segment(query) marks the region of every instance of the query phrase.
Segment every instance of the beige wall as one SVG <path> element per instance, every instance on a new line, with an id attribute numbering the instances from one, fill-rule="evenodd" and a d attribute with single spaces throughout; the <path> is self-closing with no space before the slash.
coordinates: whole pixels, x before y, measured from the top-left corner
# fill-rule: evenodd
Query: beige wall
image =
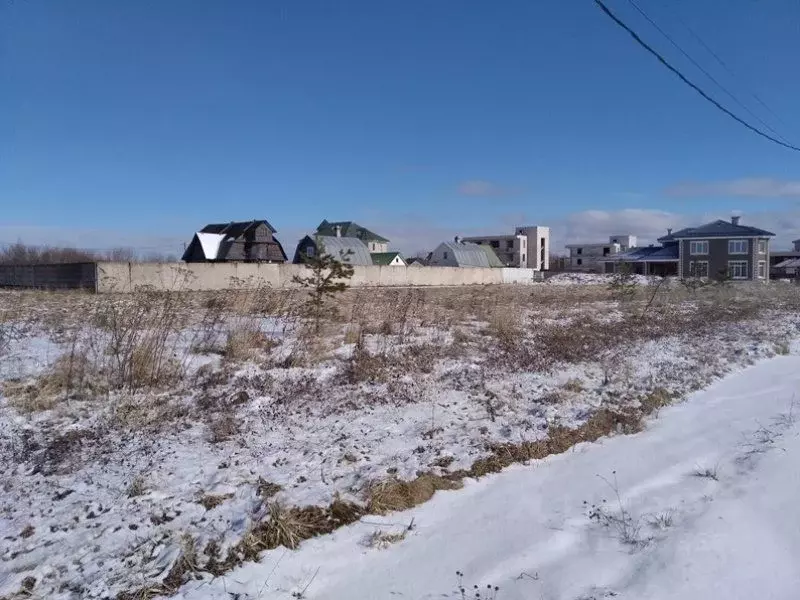
<path id="1" fill-rule="evenodd" d="M 161 290 L 181 290 L 185 291 L 218 290 L 263 285 L 279 288 L 297 286 L 292 282 L 293 275 L 305 275 L 306 267 L 302 265 L 249 263 L 121 263 L 103 262 L 97 264 L 97 289 L 98 293 L 127 292 L 146 286 Z M 370 286 L 449 286 L 512 283 L 533 283 L 534 269 L 433 267 L 410 268 L 403 266 L 355 266 L 350 285 L 355 287 Z"/>

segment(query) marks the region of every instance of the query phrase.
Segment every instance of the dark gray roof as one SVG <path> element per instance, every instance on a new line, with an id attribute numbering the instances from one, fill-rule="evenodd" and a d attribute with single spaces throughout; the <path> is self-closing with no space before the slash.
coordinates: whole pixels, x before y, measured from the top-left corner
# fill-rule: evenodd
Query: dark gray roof
<path id="1" fill-rule="evenodd" d="M 668 246 L 653 246 L 636 248 L 629 251 L 607 256 L 598 262 L 673 262 L 679 260 L 677 244 Z"/>
<path id="2" fill-rule="evenodd" d="M 336 236 L 336 226 L 341 228 L 340 233 L 342 237 L 357 238 L 363 241 L 373 241 L 387 244 L 389 240 L 351 221 L 334 222 L 330 222 L 323 220 L 318 227 L 316 231 L 316 235 L 329 236 Z"/>
<path id="3" fill-rule="evenodd" d="M 662 237 L 657 240 L 661 243 L 680 239 L 698 237 L 705 237 L 709 238 L 718 237 L 771 237 L 775 235 L 774 233 L 754 227 L 735 224 L 729 221 L 721 220 L 718 220 L 696 227 L 685 228 Z"/>
<path id="4" fill-rule="evenodd" d="M 218 234 L 222 233 L 236 238 L 240 237 L 243 233 L 251 228 L 256 227 L 260 224 L 264 224 L 272 233 L 276 233 L 276 231 L 267 220 L 253 220 L 245 222 L 233 222 L 207 225 L 199 232 Z"/>

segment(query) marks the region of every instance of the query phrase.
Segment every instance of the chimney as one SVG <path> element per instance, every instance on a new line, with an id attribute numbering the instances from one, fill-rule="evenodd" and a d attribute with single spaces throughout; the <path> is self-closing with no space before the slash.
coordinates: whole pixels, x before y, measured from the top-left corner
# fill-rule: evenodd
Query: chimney
<path id="1" fill-rule="evenodd" d="M 336 225 L 334 228 L 335 232 L 335 237 L 337 237 L 337 238 L 341 237 L 341 227 L 340 225 Z"/>
<path id="2" fill-rule="evenodd" d="M 454 237 L 454 241 L 456 244 L 460 244 L 461 242 L 461 237 L 457 235 Z"/>
<path id="3" fill-rule="evenodd" d="M 731 222 L 734 226 L 738 226 L 739 224 L 740 216 L 732 216 L 731 218 Z"/>

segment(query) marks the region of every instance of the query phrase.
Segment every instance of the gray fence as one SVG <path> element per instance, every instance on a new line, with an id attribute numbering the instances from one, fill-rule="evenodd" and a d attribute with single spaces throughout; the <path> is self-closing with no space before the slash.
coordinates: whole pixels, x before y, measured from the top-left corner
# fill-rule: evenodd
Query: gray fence
<path id="1" fill-rule="evenodd" d="M 84 263 L 47 264 L 33 265 L 0 265 L 0 287 L 11 287 L 57 289 L 86 289 L 94 291 L 96 287 L 96 262 Z"/>

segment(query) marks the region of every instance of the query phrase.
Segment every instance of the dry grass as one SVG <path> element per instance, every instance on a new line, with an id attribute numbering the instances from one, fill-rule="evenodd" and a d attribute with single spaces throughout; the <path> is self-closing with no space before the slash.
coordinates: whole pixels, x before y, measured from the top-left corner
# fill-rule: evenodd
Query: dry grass
<path id="1" fill-rule="evenodd" d="M 583 392 L 585 388 L 580 380 L 575 378 L 571 378 L 566 382 L 562 385 L 562 389 L 569 392 L 578 393 Z"/>
<path id="2" fill-rule="evenodd" d="M 208 511 L 220 505 L 229 499 L 233 497 L 233 494 L 203 494 L 197 501 L 197 503 L 203 506 Z"/>
<path id="3" fill-rule="evenodd" d="M 232 415 L 228 414 L 225 414 L 214 417 L 208 424 L 209 434 L 209 441 L 214 444 L 224 442 L 229 440 L 239 432 L 239 425 L 237 419 Z"/>
<path id="4" fill-rule="evenodd" d="M 399 532 L 386 532 L 378 530 L 367 536 L 364 541 L 364 545 L 370 548 L 385 549 L 405 539 L 409 530 L 405 529 Z"/>
<path id="5" fill-rule="evenodd" d="M 256 323 L 245 323 L 238 326 L 228 332 L 223 354 L 227 360 L 234 361 L 242 361 L 252 359 L 261 353 L 269 351 L 275 345 L 274 341 L 261 330 Z"/>
<path id="6" fill-rule="evenodd" d="M 9 403 L 18 410 L 26 413 L 53 409 L 61 402 L 70 399 L 83 399 L 106 393 L 107 389 L 93 365 L 84 354 L 67 353 L 56 360 L 49 370 L 33 382 L 19 382 L 9 381 L 3 383 L 3 392 L 9 399 Z"/>
<path id="7" fill-rule="evenodd" d="M 460 489 L 463 485 L 461 481 L 430 474 L 424 474 L 411 481 L 404 481 L 396 479 L 388 479 L 371 485 L 367 491 L 367 508 L 370 513 L 377 514 L 385 514 L 389 512 L 406 510 L 427 501 L 439 490 L 447 490 Z"/>

